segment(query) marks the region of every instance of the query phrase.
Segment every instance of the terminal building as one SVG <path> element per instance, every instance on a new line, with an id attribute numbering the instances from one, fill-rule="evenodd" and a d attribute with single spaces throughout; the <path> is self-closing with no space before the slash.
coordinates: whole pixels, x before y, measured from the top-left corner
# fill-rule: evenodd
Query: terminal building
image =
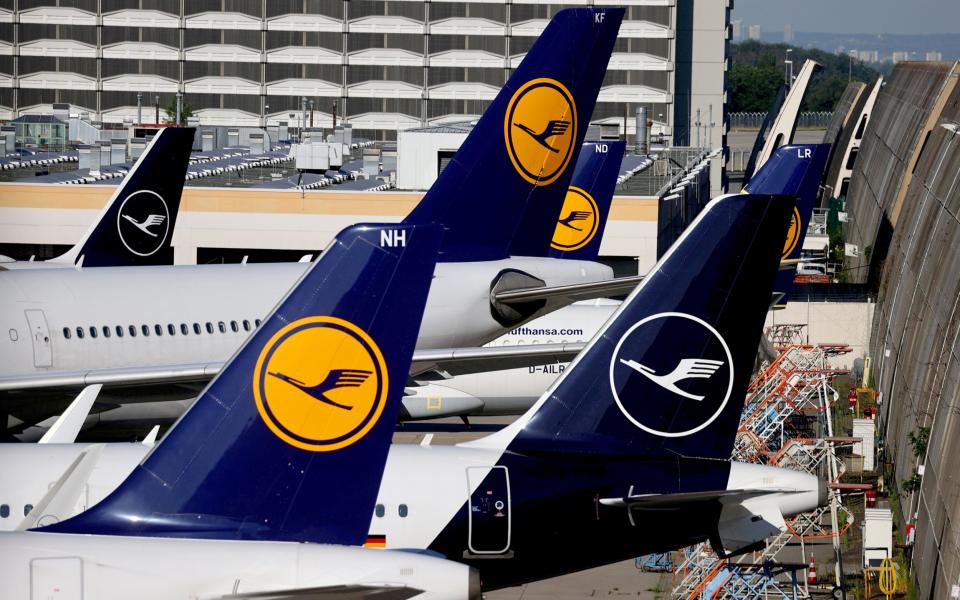
<path id="1" fill-rule="evenodd" d="M 399 130 L 479 117 L 556 11 L 571 6 L 593 4 L 592 0 L 570 0 L 548 4 L 527 0 L 437 1 L 425 0 L 17 0 L 0 6 L 0 119 L 11 120 L 23 114 L 50 114 L 54 103 L 69 104 L 71 114 L 106 123 L 131 123 L 137 120 L 139 97 L 141 122 L 154 122 L 180 93 L 201 126 L 261 127 L 282 122 L 329 128 L 335 118 L 353 123 L 355 135 L 374 140 L 394 140 Z M 645 105 L 654 130 L 676 145 L 721 146 L 725 127 L 725 80 L 730 2 L 694 0 L 621 0 L 627 11 L 593 117 L 595 122 L 626 124 L 627 134 L 633 136 L 636 109 Z"/>

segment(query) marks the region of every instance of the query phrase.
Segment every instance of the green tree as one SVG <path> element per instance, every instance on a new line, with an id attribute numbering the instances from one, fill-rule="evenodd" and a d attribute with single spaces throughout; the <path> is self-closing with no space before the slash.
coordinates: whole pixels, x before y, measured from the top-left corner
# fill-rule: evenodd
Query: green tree
<path id="1" fill-rule="evenodd" d="M 845 90 L 849 80 L 873 83 L 881 73 L 858 61 L 850 61 L 849 55 L 828 53 L 820 50 L 793 47 L 786 44 L 770 44 L 750 40 L 731 46 L 731 69 L 728 80 L 730 112 L 766 112 L 772 102 L 780 83 L 785 80 L 784 63 L 789 48 L 796 76 L 805 60 L 811 59 L 823 66 L 813 77 L 804 99 L 802 111 L 832 111 Z"/>
<path id="2" fill-rule="evenodd" d="M 729 111 L 734 112 L 766 112 L 783 81 L 783 74 L 774 66 L 759 66 L 734 64 L 732 68 L 728 80 L 730 99 Z"/>
<path id="3" fill-rule="evenodd" d="M 184 97 L 181 101 L 181 121 L 178 125 L 186 125 L 189 117 L 193 116 L 193 110 L 191 105 Z M 165 109 L 166 117 L 166 123 L 170 124 L 174 124 L 176 120 L 176 99 L 174 96 Z"/>

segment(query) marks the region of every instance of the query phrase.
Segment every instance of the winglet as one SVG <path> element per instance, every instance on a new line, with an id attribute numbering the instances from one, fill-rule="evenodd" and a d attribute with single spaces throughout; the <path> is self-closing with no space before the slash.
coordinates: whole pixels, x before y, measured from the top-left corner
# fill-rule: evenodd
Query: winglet
<path id="1" fill-rule="evenodd" d="M 497 260 L 510 255 L 543 256 L 549 243 L 605 73 L 625 10 L 621 8 L 589 8 L 568 8 L 557 12 L 420 203 L 409 213 L 404 223 L 437 223 L 447 227 L 441 258 L 443 262 Z"/>
<path id="2" fill-rule="evenodd" d="M 75 512 L 77 503 L 81 496 L 87 488 L 87 481 L 98 463 L 104 444 L 94 444 L 84 449 L 64 472 L 57 481 L 23 519 L 16 529 L 21 531 L 56 522 Z"/>
<path id="3" fill-rule="evenodd" d="M 49 443 L 74 443 L 102 387 L 102 384 L 94 384 L 84 388 L 76 398 L 45 433 L 38 442 L 42 444 Z"/>
<path id="4" fill-rule="evenodd" d="M 751 374 L 786 231 L 794 203 L 793 197 L 742 194 L 724 196 L 710 202 L 559 378 L 527 413 L 503 430 L 468 445 L 506 449 L 512 452 L 610 454 L 670 458 L 685 456 L 729 460 L 739 422 L 744 394 Z M 655 376 L 622 363 L 620 359 L 645 365 Z M 699 361 L 720 361 L 722 365 L 714 369 L 715 362 L 702 369 Z M 726 487 L 726 481 L 706 482 L 718 489 Z"/>
<path id="5" fill-rule="evenodd" d="M 180 206 L 181 196 L 195 133 L 195 128 L 168 127 L 158 131 L 139 159 L 117 188 L 91 227 L 79 242 L 65 254 L 51 261 L 75 264 L 82 260 L 84 267 L 146 265 L 172 265 L 171 241 Z"/>
<path id="6" fill-rule="evenodd" d="M 152 428 L 141 442 L 142 445 L 148 446 L 152 446 L 156 443 L 159 432 L 160 426 L 155 424 Z"/>
<path id="7" fill-rule="evenodd" d="M 361 545 L 365 542 L 405 385 L 442 234 L 437 226 L 359 225 L 343 231 L 230 360 L 189 409 L 120 487 L 93 508 L 44 530 L 77 533 L 225 539 L 250 539 Z M 371 372 L 359 386 L 332 384 L 331 373 L 344 368 Z M 268 374 L 283 373 L 312 387 L 309 393 Z M 349 409 L 316 401 L 324 395 Z"/>
<path id="8" fill-rule="evenodd" d="M 547 255 L 551 257 L 584 260 L 595 260 L 598 256 L 626 146 L 625 141 L 588 141 L 583 144 L 563 206 L 560 212 Z M 518 251 L 510 253 L 518 256 Z"/>

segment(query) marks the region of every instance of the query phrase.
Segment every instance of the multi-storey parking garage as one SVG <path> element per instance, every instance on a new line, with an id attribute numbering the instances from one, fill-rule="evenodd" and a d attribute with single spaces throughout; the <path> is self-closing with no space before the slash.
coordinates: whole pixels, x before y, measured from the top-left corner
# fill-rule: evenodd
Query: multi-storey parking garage
<path id="1" fill-rule="evenodd" d="M 397 0 L 13 0 L 0 9 L 0 119 L 27 113 L 49 113 L 53 103 L 68 103 L 73 113 L 88 113 L 92 119 L 113 122 L 136 120 L 138 92 L 143 105 L 142 120 L 153 121 L 155 104 L 165 108 L 179 91 L 204 125 L 254 126 L 298 119 L 305 102 L 316 126 L 329 126 L 334 114 L 350 119 L 356 132 L 374 139 L 393 139 L 397 130 L 481 114 L 555 12 L 569 5 L 593 4 L 585 0 L 546 4 L 522 0 L 488 0 L 469 2 Z M 645 105 L 651 118 L 680 144 L 694 143 L 698 128 L 717 145 L 722 138 L 728 10 L 722 3 L 680 5 L 674 0 L 624 0 L 628 8 L 593 119 L 620 122 L 629 114 L 628 131 L 632 134 L 634 109 Z"/>

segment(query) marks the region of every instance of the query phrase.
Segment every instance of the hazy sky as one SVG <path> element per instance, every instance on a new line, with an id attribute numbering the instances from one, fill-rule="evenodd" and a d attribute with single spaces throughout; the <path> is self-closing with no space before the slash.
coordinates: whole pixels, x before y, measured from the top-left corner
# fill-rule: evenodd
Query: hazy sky
<path id="1" fill-rule="evenodd" d="M 782 31 L 783 25 L 790 22 L 795 31 L 844 33 L 895 33 L 912 34 L 935 33 L 960 33 L 960 0 L 735 0 L 731 19 L 742 19 L 745 26 L 751 24 L 759 24 L 766 32 Z"/>

